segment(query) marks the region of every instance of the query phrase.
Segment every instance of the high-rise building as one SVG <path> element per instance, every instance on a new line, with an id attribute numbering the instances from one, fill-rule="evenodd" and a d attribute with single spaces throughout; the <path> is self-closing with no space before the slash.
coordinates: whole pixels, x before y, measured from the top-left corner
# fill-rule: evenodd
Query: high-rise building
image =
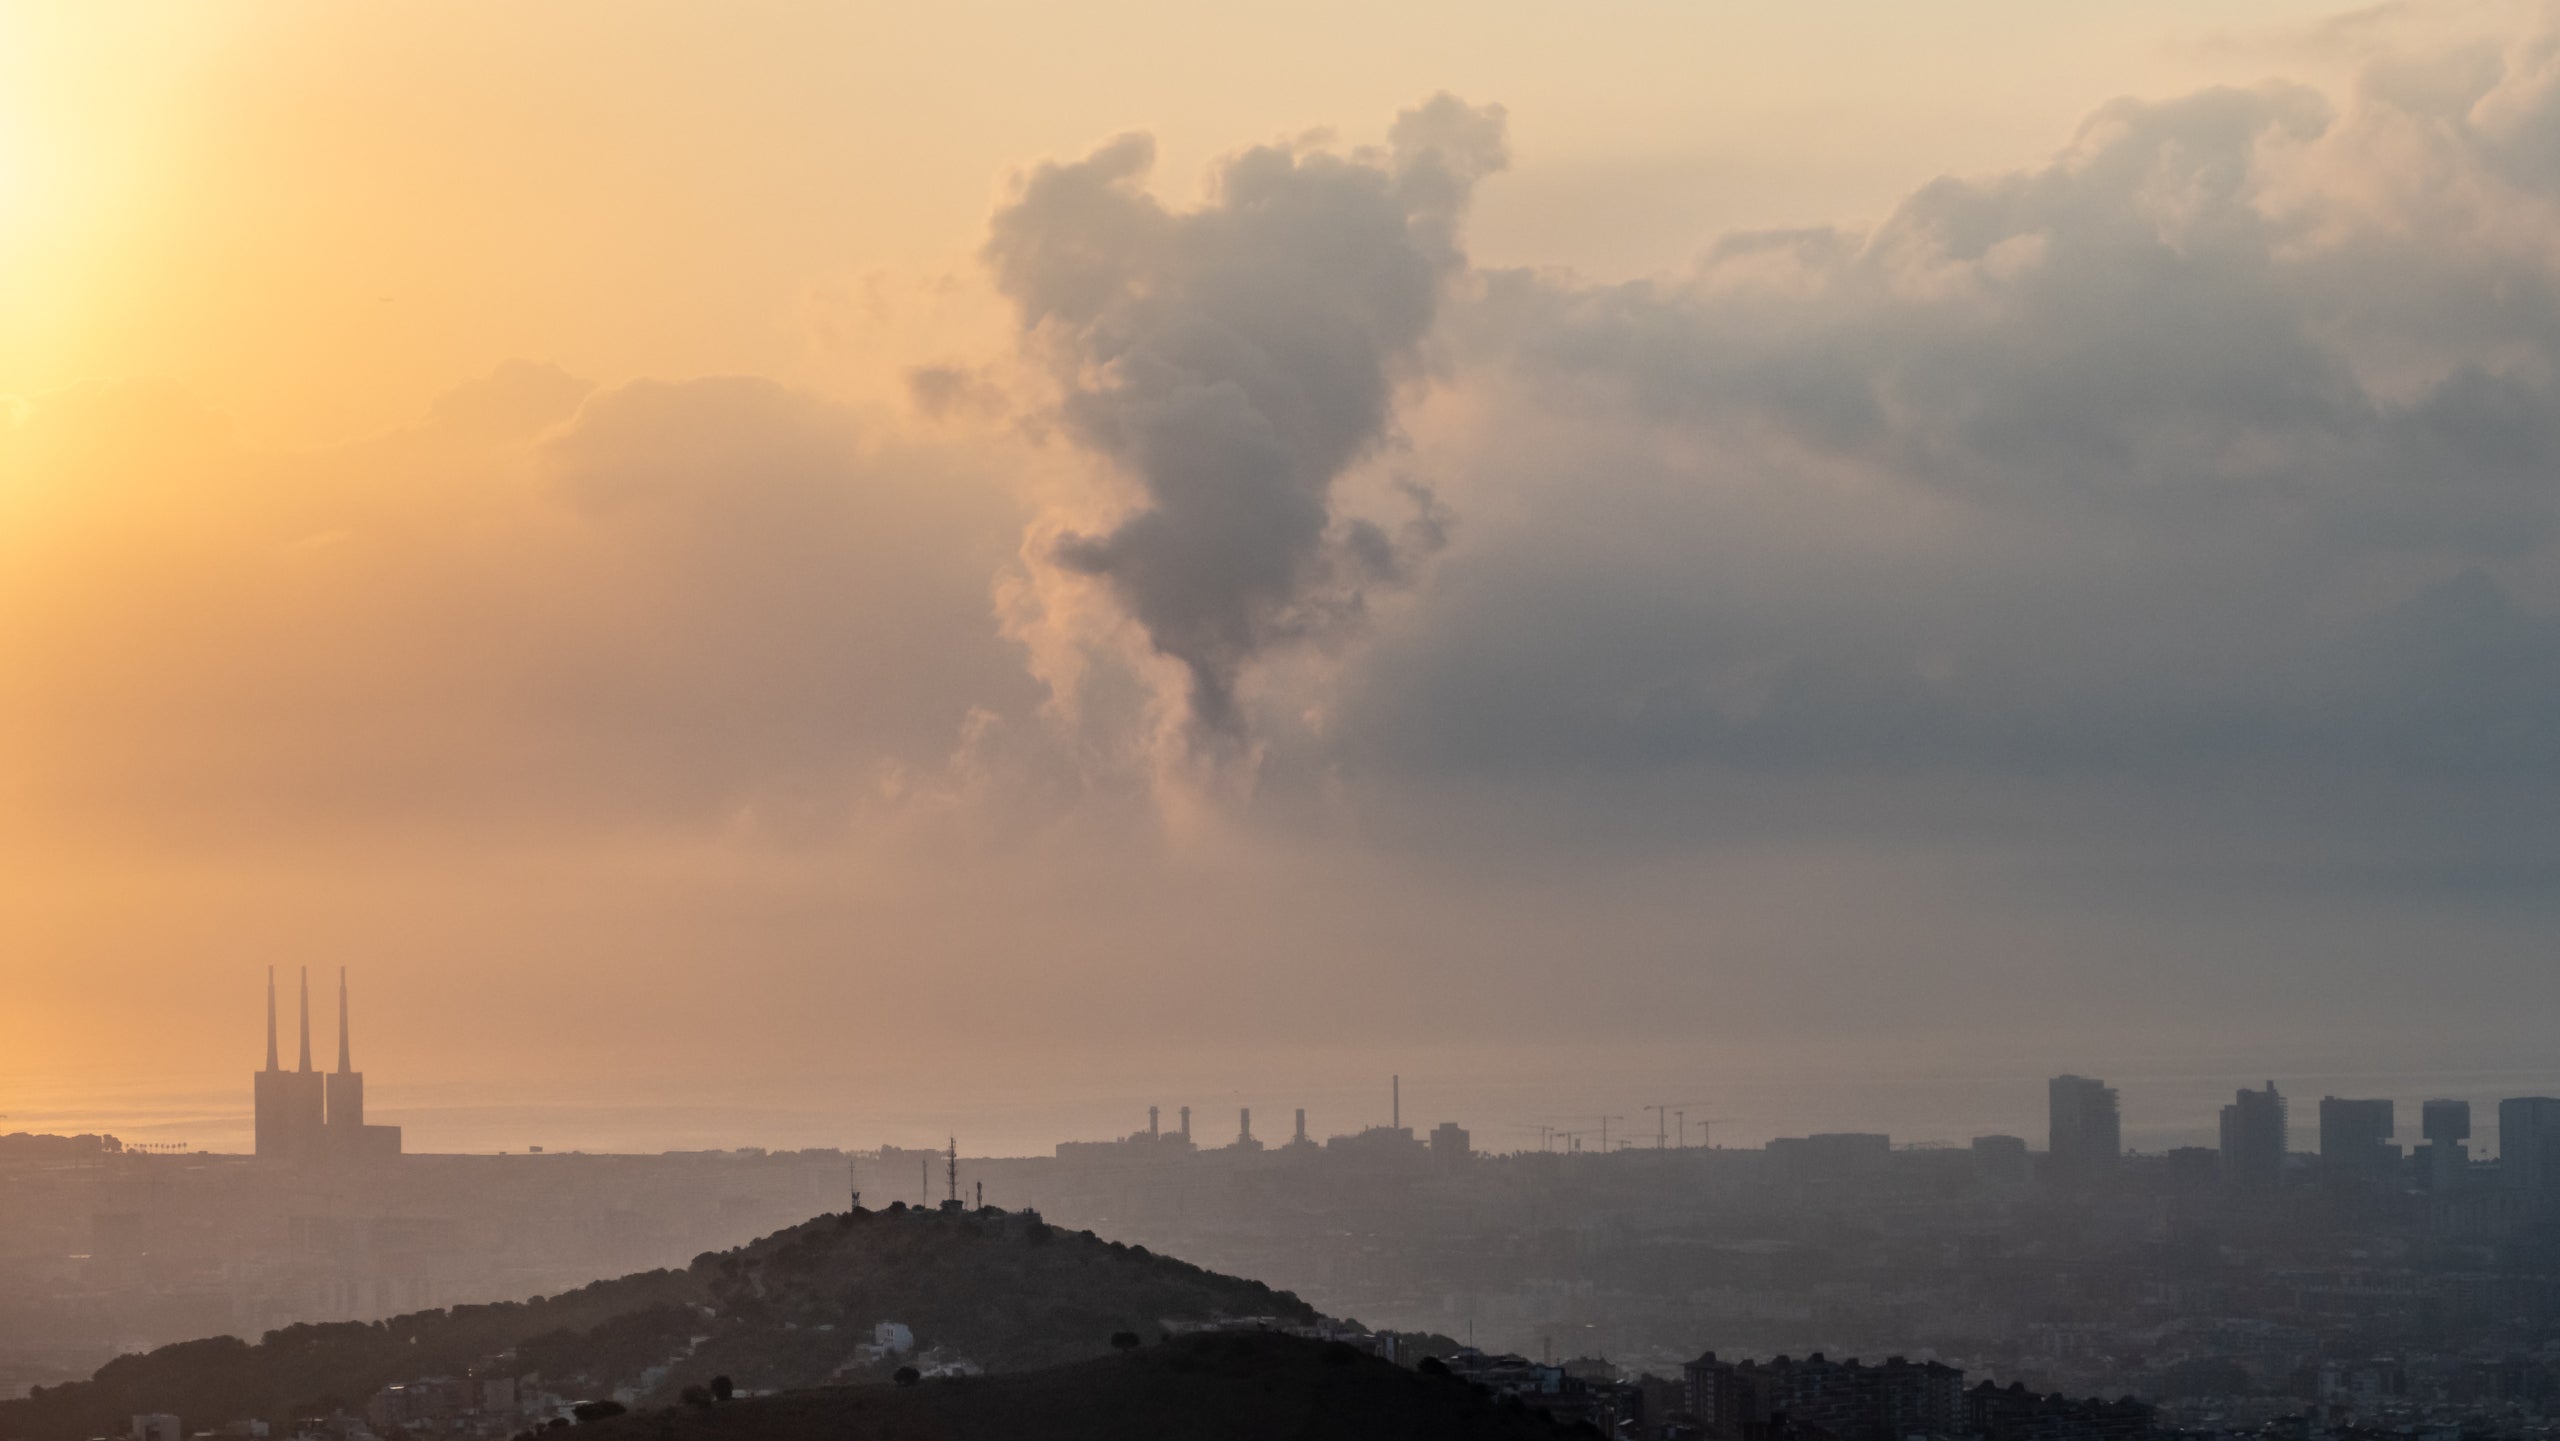
<path id="1" fill-rule="evenodd" d="M 2419 1154 L 2422 1183 L 2431 1191 L 2453 1190 L 2469 1173 L 2467 1142 L 2471 1134 L 2471 1109 L 2468 1100 L 2426 1100 L 2422 1106 L 2422 1135 L 2425 1140 Z"/>
<path id="2" fill-rule="evenodd" d="M 1446 1164 L 1462 1164 L 1471 1158 L 1471 1134 L 1454 1122 L 1443 1122 L 1429 1134 L 1430 1149 L 1435 1158 Z"/>
<path id="3" fill-rule="evenodd" d="M 2288 1145 L 2287 1104 L 2270 1080 L 2263 1091 L 2239 1090 L 2233 1103 L 2224 1107 L 2220 1115 L 2220 1151 L 2225 1178 L 2245 1186 L 2272 1185 L 2282 1172 Z"/>
<path id="4" fill-rule="evenodd" d="M 2007 1135 L 1985 1135 L 1972 1138 L 1970 1150 L 1978 1177 L 1987 1182 L 2003 1185 L 2022 1185 L 2032 1178 L 2032 1166 L 2025 1138 Z"/>
<path id="5" fill-rule="evenodd" d="M 2121 1157 L 2121 1130 L 2118 1092 L 2100 1080 L 2073 1075 L 2054 1076 L 2049 1083 L 2049 1153 L 2056 1168 L 2067 1174 L 2079 1173 L 2093 1166 L 2113 1163 Z"/>
<path id="6" fill-rule="evenodd" d="M 2388 1099 L 2346 1099 L 2324 1096 L 2319 1106 L 2320 1150 L 2323 1167 L 2336 1175 L 2381 1176 L 2396 1171 L 2401 1153 L 2392 1140 L 2396 1130 L 2394 1103 Z"/>
<path id="7" fill-rule="evenodd" d="M 2560 1204 L 2560 1099 L 2541 1097 L 2503 1099 L 2499 1105 L 2499 1179 L 2501 1187 L 2539 1207 Z"/>

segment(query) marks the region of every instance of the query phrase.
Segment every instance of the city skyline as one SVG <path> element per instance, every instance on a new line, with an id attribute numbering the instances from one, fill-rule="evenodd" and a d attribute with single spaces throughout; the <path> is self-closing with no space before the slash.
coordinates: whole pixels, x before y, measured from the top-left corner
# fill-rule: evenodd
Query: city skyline
<path id="1" fill-rule="evenodd" d="M 2560 0 L 1232 0 L 542 0 L 0 0 L 0 1441 L 712 1441 L 781 1433 L 1770 1441 L 2560 1441 L 2560 213 Z"/>
<path id="2" fill-rule="evenodd" d="M 1678 1133 L 1684 1144 L 1758 1147 L 1776 1136 L 1872 1130 L 1873 1110 L 1861 1111 L 1853 1098 L 1799 1111 L 1791 1122 L 1770 1115 L 1738 1117 L 1710 1098 L 1672 1104 L 1625 1102 L 1625 1092 L 1547 1092 L 1549 1104 L 1561 1095 L 1592 1096 L 1601 1109 L 1584 1113 L 1544 1112 L 1542 1121 L 1486 1120 L 1484 1110 L 1520 1112 L 1539 1103 L 1526 1091 L 1504 1100 L 1442 1078 L 1422 1078 L 1438 1121 L 1472 1127 L 1474 1149 L 1494 1153 L 1552 1150 L 1599 1152 L 1608 1125 L 1616 1126 L 1609 1150 L 1646 1149 Z M 2022 1086 L 1997 1115 L 2014 1120 L 2006 1129 L 1983 1129 L 1983 1123 L 1890 1111 L 1905 1129 L 1884 1132 L 1898 1145 L 1961 1146 L 1984 1135 L 2009 1136 L 2075 1170 L 2125 1154 L 2157 1154 L 2182 1146 L 2230 1150 L 2230 1105 L 2217 1124 L 2212 1105 L 2193 1099 L 2216 1080 L 2201 1076 L 2183 1077 L 2187 1100 L 2162 1115 L 2156 1090 L 2138 1095 L 2129 1113 L 2108 1079 L 2071 1073 L 2048 1078 L 2038 1125 L 2027 1125 L 2032 1103 Z M 338 1126 L 365 1129 L 365 1076 L 353 1069 L 348 968 L 340 967 L 337 1066 L 326 1073 L 315 1068 L 306 970 L 299 978 L 296 1065 L 286 1068 L 271 967 L 266 1020 L 267 1063 L 258 1076 L 259 1103 L 248 1116 L 198 1115 L 196 1149 L 316 1160 L 337 1146 L 341 1155 L 366 1144 L 339 1138 Z M 2382 1081 L 2388 1094 L 2362 1099 L 2325 1095 L 2278 1133 L 2284 1155 L 2321 1157 L 2339 1144 L 2335 1135 L 2365 1135 L 2336 1108 L 2381 1107 L 2373 1139 L 2413 1159 L 2442 1124 L 2475 1161 L 2496 1159 L 2504 1105 L 2530 1090 L 2560 1092 L 2560 1084 L 2539 1088 L 2474 1080 L 2462 1096 L 2448 1096 L 2409 1077 L 2317 1075 L 2286 1080 L 2288 1102 L 2308 1099 L 2312 1085 L 2357 1090 L 2356 1080 Z M 986 1154 L 1043 1154 L 1056 1142 L 1093 1140 L 1092 1128 L 1116 1110 L 1113 1101 L 1098 1097 L 1051 1122 L 1069 1128 L 1043 1133 L 997 1111 L 958 1112 L 931 1123 L 874 1110 L 845 1114 L 817 1105 L 794 1119 L 787 1135 L 765 1132 L 772 1119 L 750 1120 L 721 1139 L 742 1146 L 835 1146 L 883 1142 L 902 1145 L 937 1126 L 1014 1138 L 1013 1148 Z M 710 1137 L 688 1128 L 708 1122 L 680 1122 L 653 1140 L 646 1119 L 601 1145 L 579 1131 L 574 1104 L 553 1111 L 566 1125 L 515 1124 L 518 1134 L 490 1144 L 429 1145 L 434 1150 L 484 1153 L 535 1148 L 646 1154 L 661 1150 L 703 1149 Z M 1309 1088 L 1334 1103 L 1330 1115 L 1321 1104 L 1311 1133 L 1304 1091 L 1291 1095 L 1286 1081 L 1263 1080 L 1254 1094 L 1294 1114 L 1300 1135 L 1348 1135 L 1376 1125 L 1394 1126 L 1402 1109 L 1403 1076 L 1388 1076 L 1384 1118 L 1345 1098 L 1376 1087 L 1334 1076 Z M 122 1127 L 110 1119 L 40 1123 L 34 1128 L 130 1134 L 132 1141 L 169 1145 L 161 1121 Z M 265 1096 L 269 1076 L 297 1076 L 328 1083 L 297 1104 L 311 1117 L 285 1116 L 297 1103 L 285 1097 L 270 1123 Z M 400 1154 L 401 1126 L 376 1126 L 372 1154 Z M 1244 1089 L 1209 1083 L 1249 1119 L 1255 1103 Z M 1166 1131 L 1189 1135 L 1191 1104 L 1147 1107 L 1179 1115 Z M 224 1145 L 249 1122 L 257 1145 Z M 527 1117 L 547 1109 L 540 1097 L 523 1097 Z"/>

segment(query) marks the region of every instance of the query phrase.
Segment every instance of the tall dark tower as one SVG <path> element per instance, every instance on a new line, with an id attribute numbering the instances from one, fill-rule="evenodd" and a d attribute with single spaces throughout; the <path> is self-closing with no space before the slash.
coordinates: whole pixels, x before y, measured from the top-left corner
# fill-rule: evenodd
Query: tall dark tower
<path id="1" fill-rule="evenodd" d="M 302 979 L 300 1070 L 288 1073 L 280 1068 L 273 971 L 270 967 L 268 994 L 268 1068 L 256 1075 L 254 1089 L 255 1123 L 255 1154 L 263 1160 L 302 1161 L 317 1159 L 325 1144 L 325 1113 L 324 1078 L 311 1068 L 307 970 Z"/>
<path id="2" fill-rule="evenodd" d="M 254 1076 L 255 1155 L 262 1159 L 283 1159 L 289 1149 L 282 1118 L 284 1110 L 274 973 L 272 965 L 267 979 L 266 1034 L 266 1066 Z"/>
<path id="3" fill-rule="evenodd" d="M 352 1067 L 349 999 L 346 970 L 341 966 L 338 1032 L 339 1050 L 336 1070 L 326 1078 L 327 1125 L 331 1147 L 341 1153 L 350 1153 L 360 1147 L 365 1126 L 364 1075 Z"/>

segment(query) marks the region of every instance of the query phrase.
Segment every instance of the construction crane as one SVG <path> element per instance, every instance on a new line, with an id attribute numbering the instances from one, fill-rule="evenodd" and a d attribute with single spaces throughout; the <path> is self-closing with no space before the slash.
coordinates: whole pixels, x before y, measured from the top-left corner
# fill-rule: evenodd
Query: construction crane
<path id="1" fill-rule="evenodd" d="M 1540 1135 L 1540 1151 L 1544 1152 L 1551 1149 L 1551 1141 L 1556 1133 L 1553 1127 L 1544 1123 L 1528 1122 L 1516 1122 L 1509 1125 L 1509 1129 L 1521 1131 L 1537 1131 Z"/>
<path id="2" fill-rule="evenodd" d="M 1656 1111 L 1657 1121 L 1657 1149 L 1665 1149 L 1669 1140 L 1668 1117 L 1676 1112 L 1676 1108 L 1701 1103 L 1693 1101 L 1680 1103 L 1660 1103 L 1648 1105 L 1641 1109 Z M 1685 1148 L 1685 1125 L 1682 1144 Z"/>
<path id="3" fill-rule="evenodd" d="M 1719 1117 L 1703 1119 L 1699 1122 L 1701 1137 L 1700 1146 L 1703 1148 L 1711 1146 L 1711 1127 L 1716 1124 L 1725 1124 L 1733 1121 L 1737 1118 Z M 1685 1115 L 1683 1121 L 1685 1131 Z"/>
<path id="4" fill-rule="evenodd" d="M 1609 1126 L 1611 1122 L 1624 1120 L 1625 1116 L 1618 1114 L 1602 1115 L 1577 1114 L 1553 1116 L 1551 1120 L 1580 1121 L 1599 1121 L 1600 1150 L 1605 1154 L 1610 1150 Z M 1557 1135 L 1575 1135 L 1588 1133 L 1574 1133 L 1558 1132 Z"/>

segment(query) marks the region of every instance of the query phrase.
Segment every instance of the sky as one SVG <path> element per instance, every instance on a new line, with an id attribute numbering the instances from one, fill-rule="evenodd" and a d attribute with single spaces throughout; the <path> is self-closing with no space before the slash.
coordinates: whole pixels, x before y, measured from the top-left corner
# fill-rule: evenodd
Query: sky
<path id="1" fill-rule="evenodd" d="M 1917 1139 L 2039 1129 L 2043 1075 L 2094 1070 L 2125 1085 L 2131 1138 L 2199 1140 L 2232 1087 L 2486 1098 L 2560 1086 L 2544 1025 L 2560 976 L 2560 8 L 2525 4 L 1725 3 L 1043 6 L 0 4 L 0 1119 L 238 1145 L 268 968 L 350 971 L 374 1107 L 424 1148 L 919 1143 L 963 1127 L 997 1151 L 1132 1127 L 1146 1103 L 1309 1108 L 1319 1130 L 1382 1120 L 1383 1079 L 1504 1146 L 1555 1116 L 1693 1099 L 1737 1140 L 1873 1123 Z"/>

